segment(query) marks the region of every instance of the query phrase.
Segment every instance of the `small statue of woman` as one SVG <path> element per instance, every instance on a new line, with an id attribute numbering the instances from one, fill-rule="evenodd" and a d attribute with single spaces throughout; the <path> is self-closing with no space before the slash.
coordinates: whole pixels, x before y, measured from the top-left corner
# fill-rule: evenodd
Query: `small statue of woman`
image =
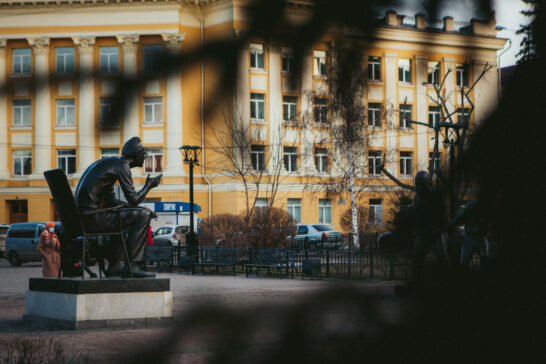
<path id="1" fill-rule="evenodd" d="M 53 277 L 55 278 L 59 276 L 60 265 L 61 261 L 60 253 L 61 249 L 59 240 L 54 230 L 56 225 L 52 222 L 48 222 L 45 229 L 40 236 L 38 247 L 38 249 L 42 257 L 42 265 L 43 277 Z"/>

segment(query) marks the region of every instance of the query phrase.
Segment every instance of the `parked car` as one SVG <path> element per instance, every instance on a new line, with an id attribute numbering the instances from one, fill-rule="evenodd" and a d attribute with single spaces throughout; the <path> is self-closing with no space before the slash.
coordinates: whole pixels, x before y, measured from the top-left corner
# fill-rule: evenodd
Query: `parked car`
<path id="1" fill-rule="evenodd" d="M 38 244 L 40 235 L 45 228 L 45 222 L 31 222 L 27 223 L 19 223 L 11 224 L 8 231 L 6 239 L 6 250 L 5 255 L 12 266 L 19 266 L 25 262 L 37 262 L 41 260 L 41 256 L 38 250 Z M 62 228 L 60 222 L 55 222 L 55 230 L 58 235 Z"/>
<path id="2" fill-rule="evenodd" d="M 295 238 L 291 247 L 296 249 L 303 248 L 305 243 L 306 243 L 313 247 L 331 248 L 339 248 L 342 244 L 342 233 L 334 230 L 329 226 L 324 224 L 298 224 Z"/>
<path id="3" fill-rule="evenodd" d="M 179 242 L 183 244 L 185 243 L 185 234 L 188 232 L 189 228 L 188 226 L 176 225 L 166 225 L 158 228 L 153 235 L 153 239 L 154 245 L 169 245 L 178 246 Z"/>
<path id="4" fill-rule="evenodd" d="M 5 256 L 6 240 L 7 232 L 9 228 L 9 225 L 4 224 L 0 224 L 0 258 L 2 258 Z"/>

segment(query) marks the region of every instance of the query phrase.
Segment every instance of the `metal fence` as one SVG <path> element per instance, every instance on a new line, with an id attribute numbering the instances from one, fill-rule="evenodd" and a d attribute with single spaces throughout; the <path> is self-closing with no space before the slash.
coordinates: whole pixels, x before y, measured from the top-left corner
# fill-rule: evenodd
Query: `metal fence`
<path id="1" fill-rule="evenodd" d="M 309 276 L 304 267 L 314 266 L 313 276 L 324 278 L 406 280 L 411 279 L 412 263 L 412 250 L 390 249 L 380 249 L 374 244 L 355 248 L 350 246 L 350 240 L 344 239 L 331 240 L 292 242 L 284 249 L 292 249 L 297 251 L 294 262 L 295 276 L 300 277 Z M 202 262 L 207 249 L 216 248 L 216 246 L 197 246 L 193 247 L 185 246 L 174 246 L 171 264 L 174 271 L 190 271 L 192 263 Z M 238 256 L 235 271 L 241 274 L 245 272 L 245 264 L 255 264 L 260 248 L 252 247 L 232 247 L 237 250 Z M 470 270 L 479 269 L 480 261 L 476 254 L 471 263 Z M 426 259 L 427 264 L 436 264 L 436 257 L 433 253 L 429 253 Z M 232 274 L 231 267 L 223 270 L 221 267 L 214 272 Z"/>

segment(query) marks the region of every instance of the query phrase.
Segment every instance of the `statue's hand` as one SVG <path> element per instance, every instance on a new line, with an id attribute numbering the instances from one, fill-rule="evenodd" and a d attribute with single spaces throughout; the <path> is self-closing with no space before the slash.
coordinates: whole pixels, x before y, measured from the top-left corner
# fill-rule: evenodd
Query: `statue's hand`
<path id="1" fill-rule="evenodd" d="M 157 187 L 160 183 L 161 182 L 162 174 L 159 175 L 155 177 L 150 177 L 150 174 L 148 174 L 146 181 L 146 186 L 150 189 Z"/>

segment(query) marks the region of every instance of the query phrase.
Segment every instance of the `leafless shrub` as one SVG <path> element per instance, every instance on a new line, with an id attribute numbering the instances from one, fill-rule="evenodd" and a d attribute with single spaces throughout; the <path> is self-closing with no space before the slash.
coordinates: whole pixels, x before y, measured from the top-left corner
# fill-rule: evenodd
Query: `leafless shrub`
<path id="1" fill-rule="evenodd" d="M 6 351 L 0 357 L 0 362 L 8 364 L 44 364 L 77 363 L 88 363 L 88 355 L 82 356 L 75 354 L 71 357 L 67 357 L 64 348 L 59 340 L 53 337 L 46 339 L 42 338 L 34 339 L 26 337 L 16 337 L 9 343 Z"/>
<path id="2" fill-rule="evenodd" d="M 268 208 L 261 208 L 255 209 L 254 213 L 251 218 L 250 224 L 250 228 L 246 236 L 248 244 L 252 244 L 253 247 L 285 247 L 287 242 L 287 237 L 295 235 L 296 227 L 296 222 L 292 216 L 282 209 L 273 207 Z"/>
<path id="3" fill-rule="evenodd" d="M 233 214 L 218 214 L 204 219 L 200 226 L 202 233 L 200 237 L 200 245 L 207 245 L 238 246 L 242 241 L 242 236 L 245 230 L 245 222 L 242 216 Z"/>

